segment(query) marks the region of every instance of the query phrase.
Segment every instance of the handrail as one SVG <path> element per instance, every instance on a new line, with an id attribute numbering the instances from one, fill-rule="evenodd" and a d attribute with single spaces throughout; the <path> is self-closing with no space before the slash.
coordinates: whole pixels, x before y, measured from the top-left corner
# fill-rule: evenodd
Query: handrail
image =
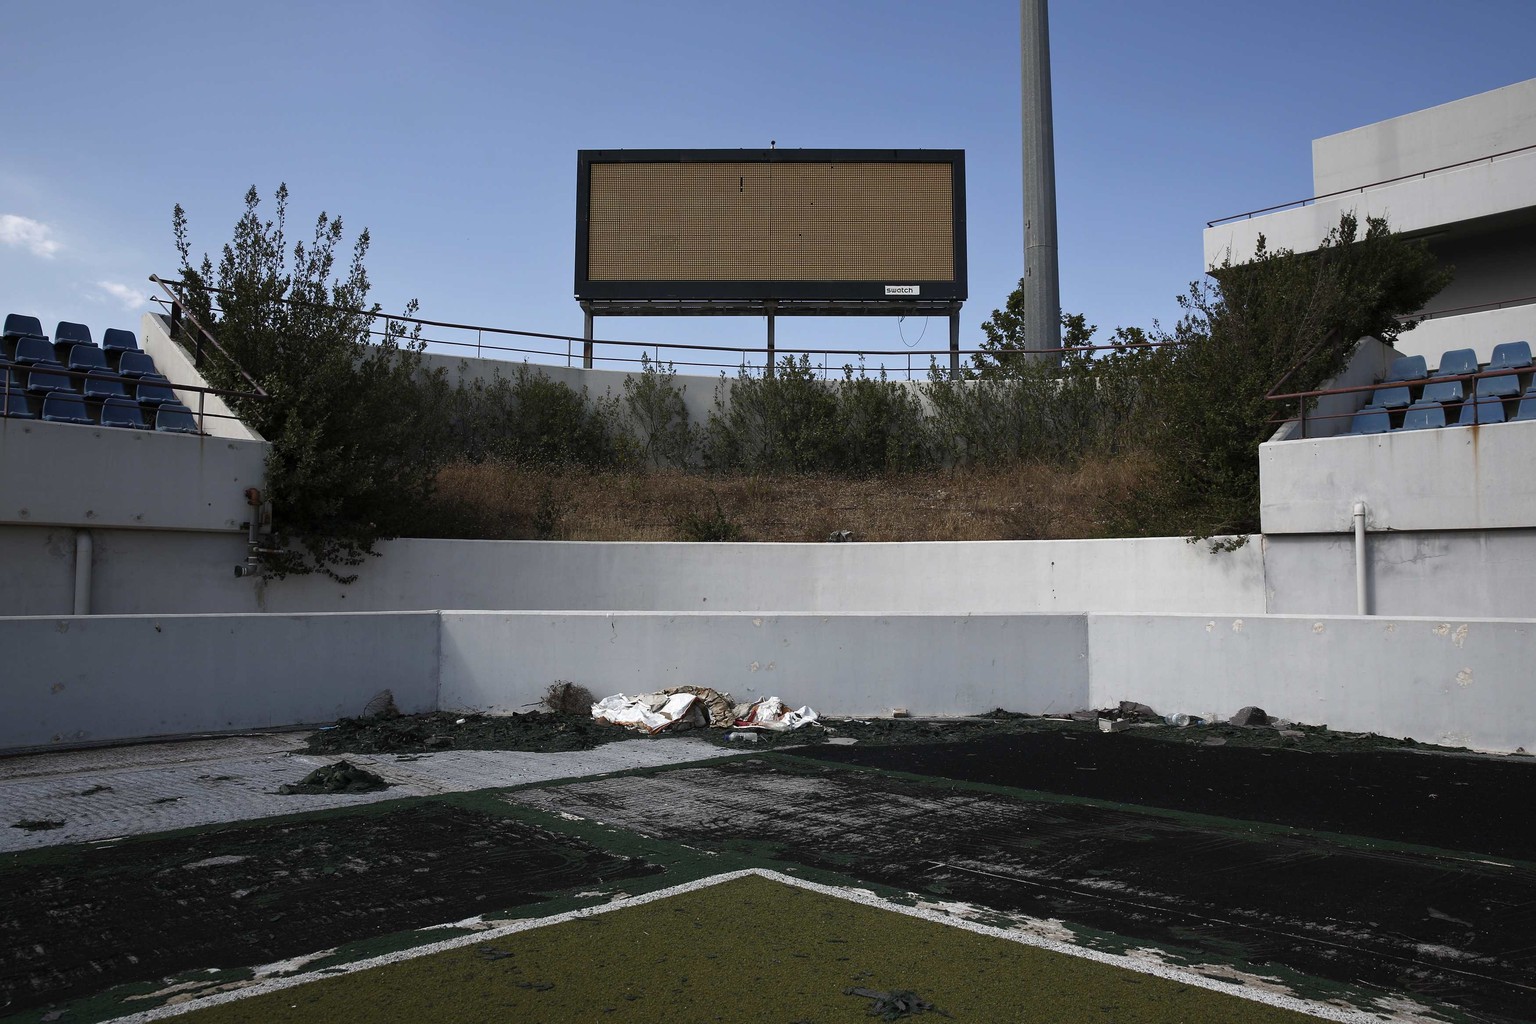
<path id="1" fill-rule="evenodd" d="M 738 353 L 766 353 L 771 350 L 766 346 L 720 345 L 697 343 L 638 341 L 618 339 L 590 339 L 573 335 L 443 321 L 335 305 L 311 300 L 286 297 L 274 300 L 285 304 L 336 310 L 349 315 L 376 316 L 386 321 L 498 335 L 587 344 L 598 344 L 645 349 L 665 348 L 692 351 L 708 351 Z M 779 353 L 867 356 L 959 355 L 997 354 L 988 349 L 914 348 L 884 349 L 832 349 L 814 346 L 793 346 L 775 345 L 771 351 Z M 1006 355 L 1039 355 L 1052 356 L 1075 352 L 1088 352 L 1180 346 L 1182 342 L 1171 340 L 1166 342 L 1147 342 L 1131 345 L 1119 343 L 1051 348 L 1007 350 Z M 431 344 L 549 355 L 543 352 L 477 342 L 473 344 L 442 339 L 424 338 L 424 342 Z M 222 294 L 223 289 L 209 285 L 200 285 L 201 289 L 215 295 Z M 598 357 L 611 362 L 639 362 L 609 357 Z M 153 274 L 151 279 L 165 286 L 166 281 Z M 368 334 L 383 337 L 386 333 L 371 329 Z"/>
<path id="2" fill-rule="evenodd" d="M 181 391 L 198 393 L 197 419 L 200 431 L 204 433 L 203 420 L 208 417 L 240 421 L 239 415 L 205 411 L 207 395 L 265 400 L 271 398 L 267 394 L 236 391 L 189 384 L 180 384 L 166 378 L 161 381 L 150 381 L 149 383 Z M 77 379 L 109 380 L 120 383 L 136 385 L 145 382 L 143 377 L 132 377 L 109 371 L 71 369 L 65 366 L 44 364 L 45 372 Z M 0 356 L 0 370 L 10 371 L 18 369 L 32 372 L 38 364 L 17 362 Z M 4 394 L 8 400 L 11 393 L 30 394 L 25 388 L 12 388 L 12 373 L 6 372 L 0 386 L 0 394 Z M 88 401 L 90 397 L 76 392 L 71 393 Z"/>
<path id="3" fill-rule="evenodd" d="M 172 300 L 172 333 L 173 340 L 180 316 L 185 316 L 198 330 L 200 337 L 194 355 L 194 366 L 201 366 L 201 339 L 206 338 L 215 348 L 255 390 L 256 394 L 263 399 L 269 397 L 259 383 L 246 372 L 234 358 L 197 319 L 171 289 L 182 286 L 185 282 L 170 282 L 152 273 L 148 279 L 160 286 Z"/>
<path id="4" fill-rule="evenodd" d="M 1402 181 L 1425 177 L 1445 171 L 1493 160 L 1531 150 L 1536 150 L 1536 143 L 1502 152 L 1395 177 L 1308 198 L 1287 202 L 1251 211 L 1218 218 L 1207 222 L 1207 228 L 1293 207 L 1302 207 L 1319 201 L 1357 192 L 1362 193 L 1366 190 Z"/>

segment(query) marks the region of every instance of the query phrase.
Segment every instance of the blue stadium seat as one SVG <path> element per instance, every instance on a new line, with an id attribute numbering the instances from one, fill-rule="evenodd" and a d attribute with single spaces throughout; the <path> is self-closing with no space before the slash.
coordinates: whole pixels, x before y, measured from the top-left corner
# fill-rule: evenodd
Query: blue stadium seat
<path id="1" fill-rule="evenodd" d="M 93 345 L 75 344 L 68 349 L 67 364 L 68 369 L 87 371 L 95 369 L 107 369 L 108 365 L 104 352 Z"/>
<path id="2" fill-rule="evenodd" d="M 1402 429 L 1407 430 L 1428 429 L 1446 426 L 1447 422 L 1443 405 L 1437 402 L 1421 399 L 1412 403 L 1405 414 Z"/>
<path id="3" fill-rule="evenodd" d="M 1507 373 L 1501 376 L 1478 378 L 1475 392 L 1477 399 L 1481 401 L 1486 398 L 1514 398 L 1519 396 L 1521 392 L 1518 373 Z"/>
<path id="4" fill-rule="evenodd" d="M 1412 400 L 1409 387 L 1405 385 L 1400 385 L 1391 387 L 1377 388 L 1372 394 L 1370 405 L 1389 409 L 1404 408 L 1408 406 Z"/>
<path id="5" fill-rule="evenodd" d="M 1502 399 L 1491 397 L 1479 397 L 1472 401 L 1468 401 L 1462 408 L 1457 425 L 1463 426 L 1497 424 L 1505 422 L 1506 418 Z"/>
<path id="6" fill-rule="evenodd" d="M 33 365 L 28 375 L 27 391 L 34 394 L 43 394 L 60 391 L 73 394 L 76 390 L 73 381 L 64 371 L 64 367 L 56 362 L 38 362 Z"/>
<path id="7" fill-rule="evenodd" d="M 160 405 L 156 412 L 154 429 L 158 431 L 197 434 L 201 433 L 191 412 L 187 407 L 178 403 L 174 404 Z"/>
<path id="8" fill-rule="evenodd" d="M 15 350 L 12 358 L 16 363 L 27 365 L 43 362 L 56 362 L 53 347 L 46 338 L 39 336 L 22 336 L 16 340 Z"/>
<path id="9" fill-rule="evenodd" d="M 1469 374 L 1476 373 L 1479 369 L 1475 351 L 1469 348 L 1447 351 L 1442 355 L 1440 365 L 1437 371 L 1437 376 L 1445 376 Z"/>
<path id="10" fill-rule="evenodd" d="M 110 352 L 136 352 L 140 350 L 134 333 L 123 329 L 109 328 L 103 333 L 102 348 Z"/>
<path id="11" fill-rule="evenodd" d="M 1372 434 L 1389 432 L 1391 428 L 1389 414 L 1386 409 L 1376 406 L 1367 405 L 1354 414 L 1349 433 L 1354 434 Z"/>
<path id="12" fill-rule="evenodd" d="M 6 316 L 3 328 L 3 338 L 10 339 L 27 336 L 44 337 L 40 321 L 36 317 L 12 313 Z"/>
<path id="13" fill-rule="evenodd" d="M 150 406 L 157 406 L 169 403 L 179 403 L 179 399 L 168 385 L 168 380 L 163 375 L 156 373 L 142 376 L 137 387 L 137 399 L 140 404 Z"/>
<path id="14" fill-rule="evenodd" d="M 88 425 L 94 423 L 81 396 L 69 393 L 54 392 L 45 396 L 43 403 L 42 417 L 45 421 L 74 423 Z"/>
<path id="15" fill-rule="evenodd" d="M 109 397 L 103 402 L 100 414 L 100 421 L 102 426 L 118 427 L 136 429 L 146 429 L 140 405 L 131 399 L 124 397 Z"/>
<path id="16" fill-rule="evenodd" d="M 54 342 L 56 346 L 65 347 L 76 344 L 94 345 L 89 327 L 83 324 L 62 321 L 57 324 L 54 335 Z"/>
<path id="17" fill-rule="evenodd" d="M 1495 345 L 1487 369 L 1524 368 L 1532 367 L 1532 357 L 1529 343 L 1524 341 L 1519 341 Z"/>
<path id="18" fill-rule="evenodd" d="M 1526 391 L 1519 404 L 1516 414 L 1513 419 L 1517 421 L 1536 420 L 1536 387 L 1532 387 Z"/>
<path id="19" fill-rule="evenodd" d="M 18 389 L 7 393 L 0 389 L 0 416 L 15 418 L 32 419 L 36 417 L 31 410 L 25 392 Z"/>
<path id="20" fill-rule="evenodd" d="M 1398 357 L 1390 366 L 1385 381 L 1389 383 L 1422 380 L 1427 376 L 1426 359 L 1421 355 Z"/>
<path id="21" fill-rule="evenodd" d="M 90 370 L 84 380 L 83 394 L 88 399 L 100 400 L 111 398 L 128 398 L 128 392 L 126 384 L 108 370 Z"/>
<path id="22" fill-rule="evenodd" d="M 1453 404 L 1462 402 L 1465 396 L 1462 381 L 1440 381 L 1425 384 L 1422 399 L 1442 404 L 1449 403 Z"/>
<path id="23" fill-rule="evenodd" d="M 140 377 L 158 372 L 152 358 L 146 353 L 136 350 L 122 351 L 118 365 L 117 371 L 120 375 L 130 377 Z"/>

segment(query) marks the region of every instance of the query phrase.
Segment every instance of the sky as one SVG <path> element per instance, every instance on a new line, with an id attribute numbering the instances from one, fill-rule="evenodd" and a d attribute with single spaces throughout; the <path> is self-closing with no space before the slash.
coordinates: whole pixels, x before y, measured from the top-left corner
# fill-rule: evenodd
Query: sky
<path id="1" fill-rule="evenodd" d="M 392 311 L 417 298 L 426 319 L 580 335 L 583 317 L 572 296 L 577 150 L 627 148 L 923 148 L 965 150 L 970 297 L 962 317 L 962 346 L 980 343 L 980 325 L 1022 275 L 1019 10 L 1010 0 L 785 0 L 755 5 L 699 0 L 436 3 L 140 3 L 7 0 L 0 14 L 8 55 L 0 70 L 0 311 L 37 314 L 49 332 L 59 319 L 136 329 L 153 288 L 148 275 L 176 272 L 171 208 L 186 208 L 194 251 L 219 253 L 253 184 L 265 198 L 288 183 L 290 240 L 305 237 L 320 211 L 341 216 L 350 234 L 369 228 L 373 298 Z M 1177 295 L 1202 273 L 1201 231 L 1208 220 L 1311 195 L 1310 140 L 1536 76 L 1534 0 L 1293 0 L 1287 3 L 1057 0 L 1050 12 L 1062 307 L 1108 329 L 1177 319 Z M 778 345 L 900 349 L 947 344 L 943 320 L 779 318 Z M 597 321 L 598 338 L 758 346 L 765 331 L 760 318 L 605 318 Z M 428 331 L 443 340 L 474 341 L 473 335 Z"/>

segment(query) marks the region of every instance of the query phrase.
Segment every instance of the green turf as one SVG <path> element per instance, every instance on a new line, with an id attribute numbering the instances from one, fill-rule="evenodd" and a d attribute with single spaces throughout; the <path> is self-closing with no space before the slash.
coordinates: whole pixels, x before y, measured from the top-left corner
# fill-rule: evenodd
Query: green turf
<path id="1" fill-rule="evenodd" d="M 870 1000 L 845 994 L 844 989 L 910 990 L 959 1021 L 1028 1021 L 1034 1024 L 1077 1024 L 1084 1021 L 1275 1024 L 1316 1019 L 1195 987 L 839 899 L 759 877 L 751 876 L 653 902 L 213 1007 L 178 1018 L 190 1024 L 222 1022 L 392 1022 L 501 1020 L 525 1022 L 775 1022 L 779 1024 L 869 1021 Z"/>

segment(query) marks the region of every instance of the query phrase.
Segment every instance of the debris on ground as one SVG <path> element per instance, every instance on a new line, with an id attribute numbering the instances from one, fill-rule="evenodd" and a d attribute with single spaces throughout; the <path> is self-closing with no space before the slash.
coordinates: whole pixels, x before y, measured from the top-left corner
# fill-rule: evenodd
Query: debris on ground
<path id="1" fill-rule="evenodd" d="M 1267 726 L 1271 724 L 1271 719 L 1263 709 L 1255 706 L 1245 706 L 1229 719 L 1229 724 L 1238 727 L 1254 727 Z"/>
<path id="2" fill-rule="evenodd" d="M 15 822 L 11 827 L 28 831 L 43 831 L 56 829 L 64 827 L 65 822 L 61 820 L 47 819 L 23 819 Z"/>
<path id="3" fill-rule="evenodd" d="M 866 1011 L 869 1016 L 875 1016 L 886 1021 L 892 1021 L 925 1013 L 933 1013 L 946 1018 L 952 1016 L 909 990 L 893 990 L 885 993 L 857 986 L 843 989 L 844 994 L 872 1000 L 872 1006 Z"/>
<path id="4" fill-rule="evenodd" d="M 391 718 L 400 716 L 399 709 L 395 703 L 391 689 L 386 688 L 378 693 L 367 702 L 360 716 L 365 719 L 372 718 Z"/>
<path id="5" fill-rule="evenodd" d="M 585 714 L 596 699 L 589 689 L 567 680 L 557 680 L 547 688 L 542 701 L 543 705 L 549 712 L 571 715 Z"/>
<path id="6" fill-rule="evenodd" d="M 379 776 L 344 760 L 315 769 L 297 784 L 286 784 L 279 787 L 278 792 L 285 795 L 306 795 L 377 792 L 388 787 L 388 783 Z"/>
<path id="7" fill-rule="evenodd" d="M 816 723 L 817 713 L 807 705 L 791 711 L 779 698 L 772 696 L 741 704 L 734 704 L 729 695 L 710 688 L 686 686 L 632 696 L 621 693 L 606 697 L 590 705 L 593 721 L 608 725 L 615 725 L 650 735 L 704 728 L 785 732 Z"/>
<path id="8" fill-rule="evenodd" d="M 626 733 L 595 723 L 587 705 L 576 715 L 537 711 L 503 715 L 466 714 L 462 712 L 433 712 L 387 719 L 343 719 L 310 735 L 307 750 L 313 754 L 382 754 L 419 753 L 437 749 L 472 750 L 521 750 L 551 752 L 584 750 L 627 738 Z"/>

